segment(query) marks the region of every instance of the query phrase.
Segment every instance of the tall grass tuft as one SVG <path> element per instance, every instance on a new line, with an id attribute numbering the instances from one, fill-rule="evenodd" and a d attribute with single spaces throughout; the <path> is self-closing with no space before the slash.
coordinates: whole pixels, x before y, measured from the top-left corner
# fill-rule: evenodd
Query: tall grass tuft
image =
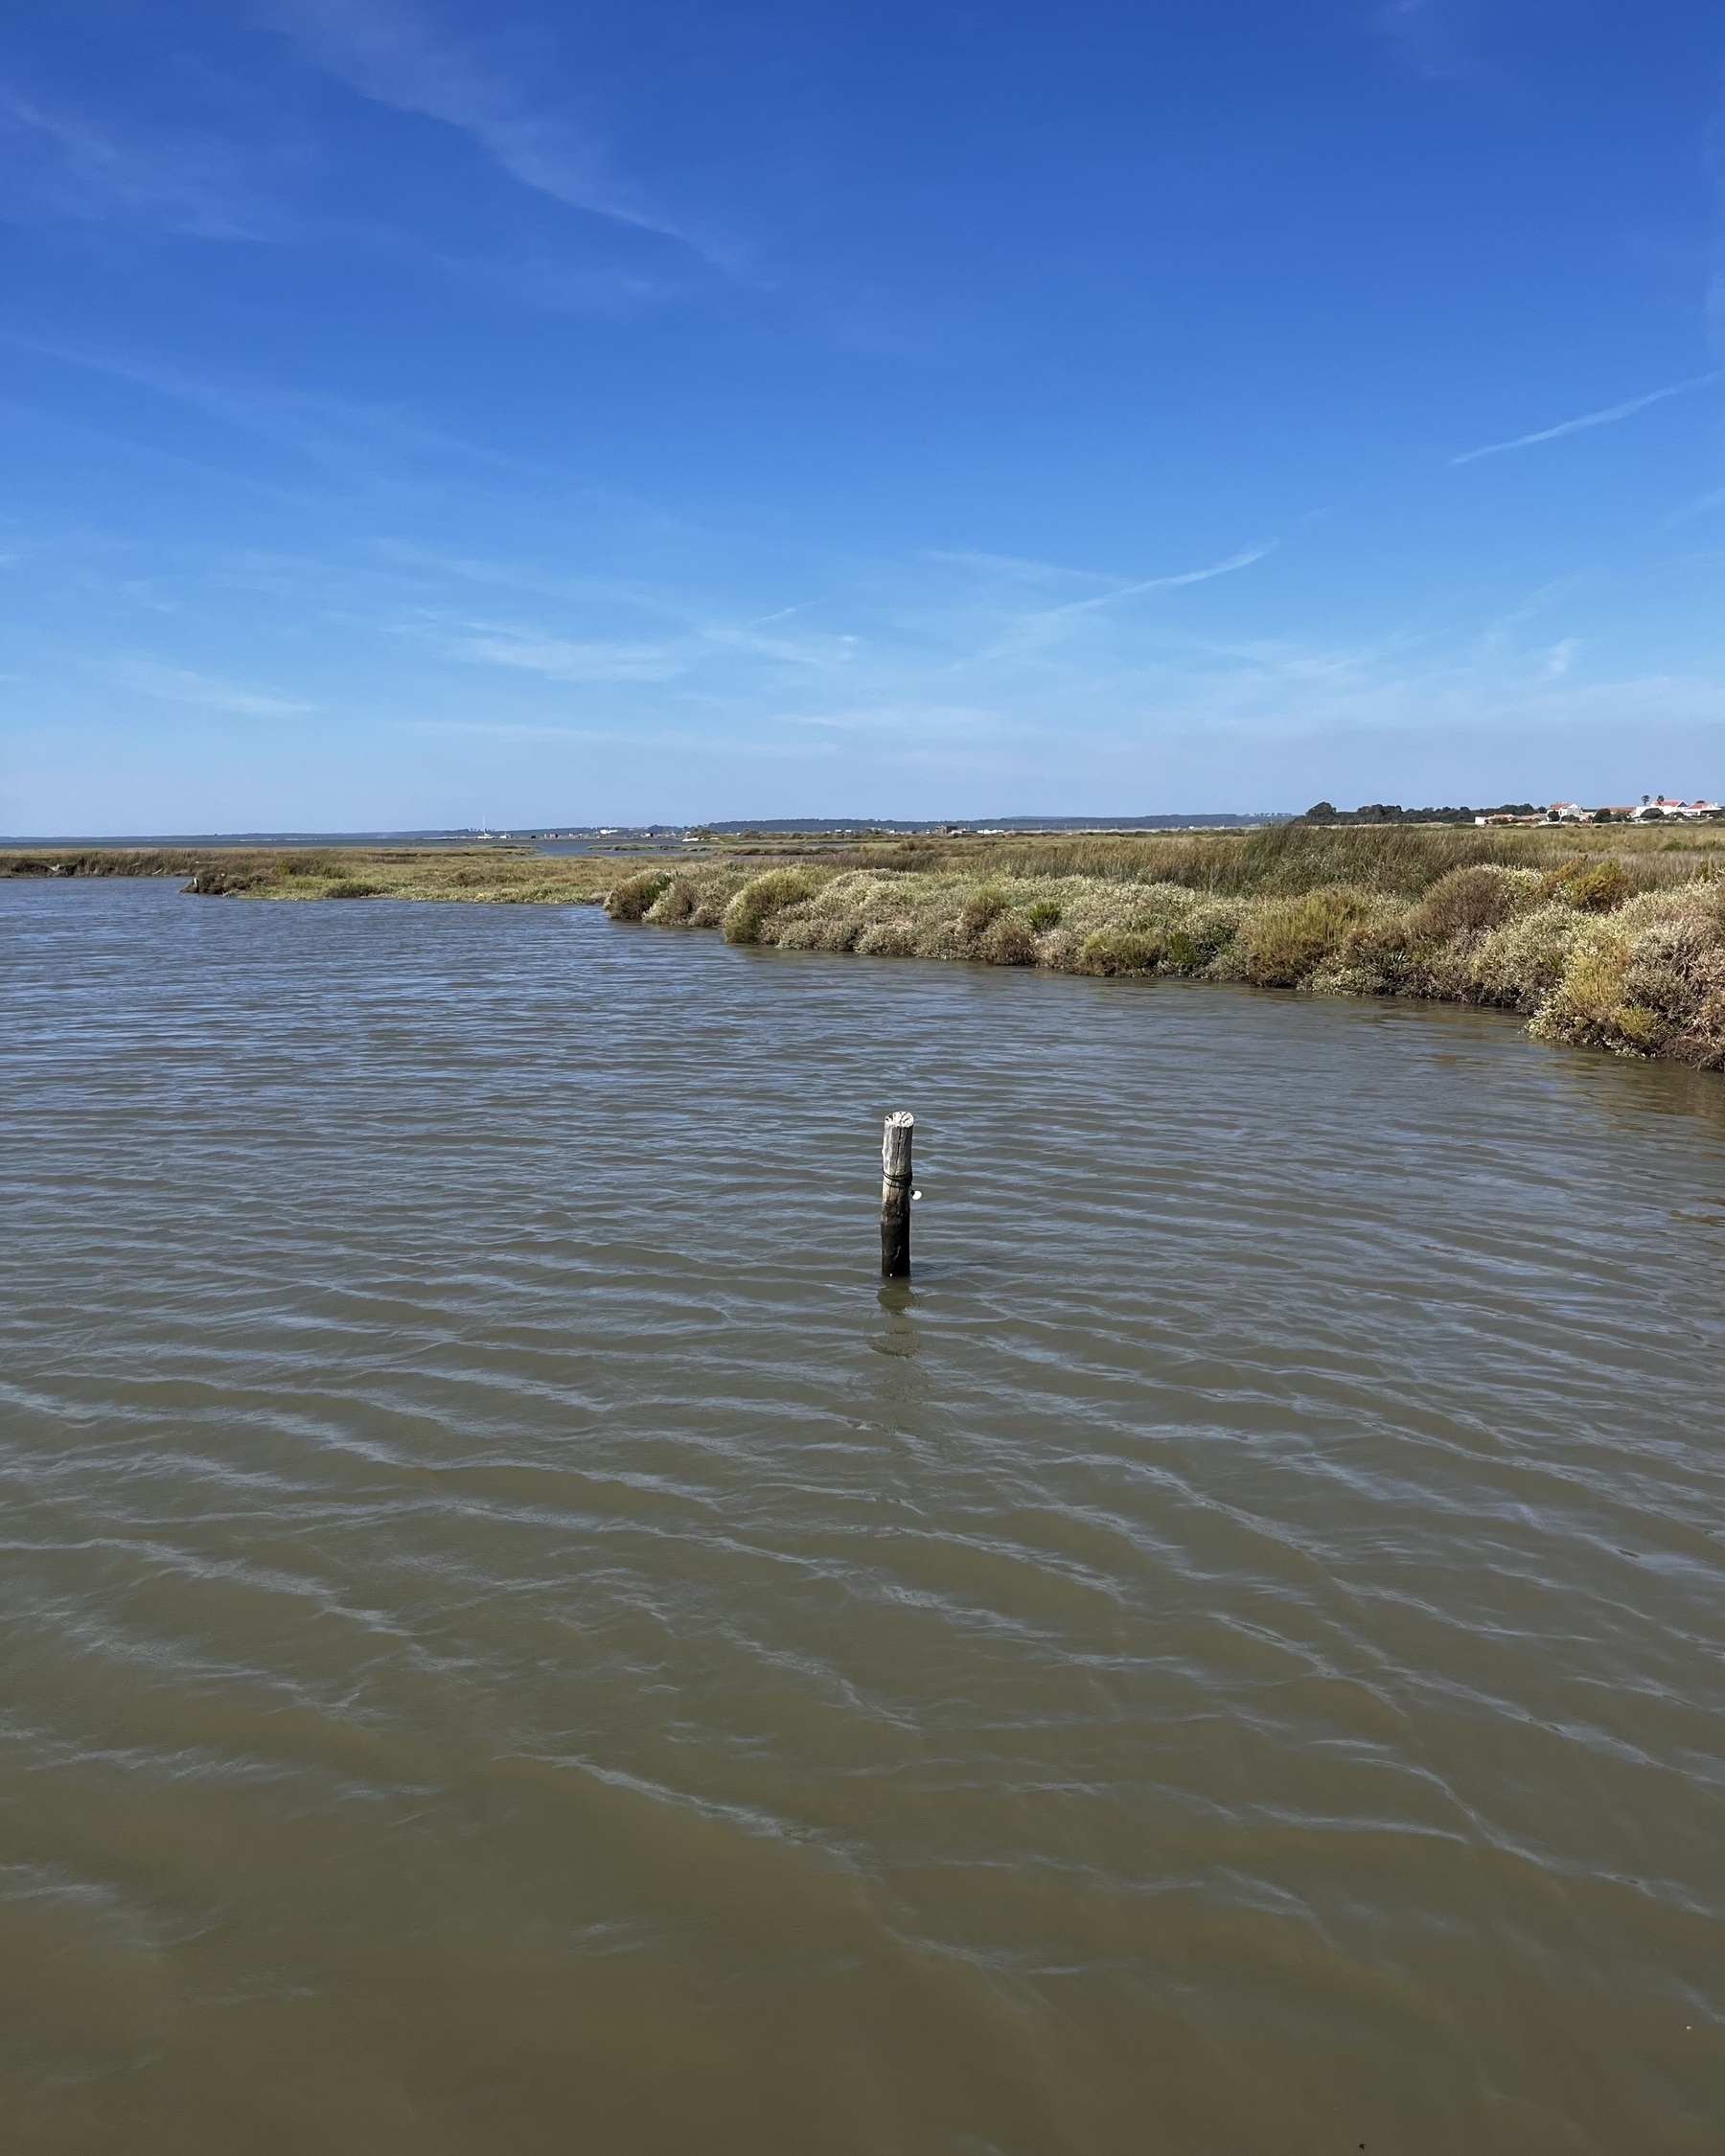
<path id="1" fill-rule="evenodd" d="M 751 944 L 761 940 L 761 929 L 772 915 L 813 895 L 828 878 L 819 871 L 804 868 L 781 868 L 768 871 L 745 883 L 726 905 L 721 924 L 725 939 L 734 944 Z"/>
<path id="2" fill-rule="evenodd" d="M 1371 907 L 1370 895 L 1348 885 L 1327 885 L 1297 898 L 1266 902 L 1248 917 L 1239 934 L 1244 977 L 1257 986 L 1293 988 L 1317 972 L 1322 963 L 1342 944 L 1348 930 L 1368 919 Z"/>
<path id="3" fill-rule="evenodd" d="M 673 882 L 670 872 L 662 870 L 647 870 L 625 879 L 612 888 L 606 900 L 606 911 L 610 919 L 622 921 L 641 921 Z"/>

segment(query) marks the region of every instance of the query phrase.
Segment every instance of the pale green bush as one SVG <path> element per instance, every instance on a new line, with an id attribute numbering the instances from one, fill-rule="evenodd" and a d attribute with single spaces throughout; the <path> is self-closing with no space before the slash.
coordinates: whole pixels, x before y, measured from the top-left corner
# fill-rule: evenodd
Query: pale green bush
<path id="1" fill-rule="evenodd" d="M 1607 1047 L 1619 1053 L 1671 1056 L 1708 1067 L 1725 1067 L 1725 916 L 1714 885 L 1699 883 L 1642 895 L 1588 925 L 1576 940 L 1561 980 L 1539 1009 L 1529 1030 L 1545 1041 Z"/>
<path id="2" fill-rule="evenodd" d="M 770 870 L 746 883 L 727 903 L 720 923 L 726 940 L 734 944 L 751 944 L 762 940 L 763 926 L 776 913 L 811 896 L 827 880 L 820 872 L 800 867 L 787 867 Z"/>
<path id="3" fill-rule="evenodd" d="M 612 920 L 640 921 L 672 882 L 668 871 L 649 870 L 627 878 L 614 886 L 606 899 L 606 911 Z"/>
<path id="4" fill-rule="evenodd" d="M 1494 930 L 1538 903 L 1545 880 L 1537 870 L 1477 864 L 1455 869 L 1436 883 L 1404 917 L 1406 936 L 1412 944 L 1441 943 L 1460 935 Z"/>
<path id="5" fill-rule="evenodd" d="M 1104 975 L 1152 972 L 1158 968 L 1164 947 L 1162 931 L 1154 929 L 1103 929 L 1094 930 L 1078 949 L 1076 971 Z"/>
<path id="6" fill-rule="evenodd" d="M 1472 956 L 1467 972 L 1472 999 L 1531 1013 L 1561 980 L 1573 948 L 1584 929 L 1583 918 L 1568 906 L 1549 901 L 1485 937 Z"/>
<path id="7" fill-rule="evenodd" d="M 1294 987 L 1312 975 L 1370 910 L 1370 896 L 1348 885 L 1331 885 L 1293 898 L 1264 902 L 1251 909 L 1239 932 L 1245 977 L 1256 986 Z"/>
<path id="8" fill-rule="evenodd" d="M 1176 970 L 1188 971 L 1206 969 L 1216 978 L 1244 977 L 1243 962 L 1239 955 L 1239 931 L 1250 910 L 1250 902 L 1238 899 L 1200 900 L 1180 924 L 1181 931 L 1189 941 L 1196 963 L 1189 965 L 1183 959 Z"/>
<path id="9" fill-rule="evenodd" d="M 1000 915 L 978 939 L 975 947 L 977 956 L 989 964 L 1027 966 L 1036 963 L 1036 938 L 1025 915 L 1015 911 L 1008 911 Z"/>
<path id="10" fill-rule="evenodd" d="M 908 913 L 891 917 L 869 922 L 857 938 L 854 948 L 860 955 L 912 956 L 917 955 L 917 923 Z"/>

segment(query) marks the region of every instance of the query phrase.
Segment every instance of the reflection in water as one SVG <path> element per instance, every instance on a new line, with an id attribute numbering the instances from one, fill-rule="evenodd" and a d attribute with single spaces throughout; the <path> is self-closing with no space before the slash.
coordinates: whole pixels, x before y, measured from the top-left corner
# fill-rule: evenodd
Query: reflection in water
<path id="1" fill-rule="evenodd" d="M 196 904 L 160 885 L 0 886 L 6 980 L 0 1406 L 7 1686 L 0 1710 L 0 2145 L 188 2156 L 601 2151 L 903 2152 L 1712 2151 L 1725 2097 L 1719 1281 L 1725 1269 L 1725 1083 L 1533 1046 L 1497 1016 L 753 951 L 545 909 Z M 917 1217 L 913 1281 L 877 1280 L 880 1114 L 911 1105 L 940 1173 Z"/>
<path id="2" fill-rule="evenodd" d="M 918 1336 L 915 1316 L 917 1297 L 915 1289 L 906 1280 L 884 1281 L 878 1291 L 877 1299 L 887 1321 L 884 1331 L 873 1343 L 880 1352 L 910 1358 L 916 1351 Z"/>

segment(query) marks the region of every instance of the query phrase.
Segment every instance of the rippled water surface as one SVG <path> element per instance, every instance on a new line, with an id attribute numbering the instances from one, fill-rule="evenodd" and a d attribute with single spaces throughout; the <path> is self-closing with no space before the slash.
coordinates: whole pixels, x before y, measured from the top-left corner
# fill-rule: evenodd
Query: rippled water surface
<path id="1" fill-rule="evenodd" d="M 161 883 L 0 884 L 5 1232 L 0 1237 L 0 2148 L 154 2156 L 911 2156 L 1711 2153 L 1725 2145 L 1725 1081 L 1536 1047 L 1497 1016 L 747 950 L 556 908 L 196 902 Z M 880 1116 L 917 1112 L 917 1274 L 908 1291 L 875 1279 Z"/>

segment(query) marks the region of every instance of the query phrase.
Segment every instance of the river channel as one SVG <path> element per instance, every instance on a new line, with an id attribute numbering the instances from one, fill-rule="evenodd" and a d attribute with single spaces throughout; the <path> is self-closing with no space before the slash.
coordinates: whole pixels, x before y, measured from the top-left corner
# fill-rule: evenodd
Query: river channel
<path id="1" fill-rule="evenodd" d="M 1504 1015 L 732 947 L 563 907 L 194 901 L 165 883 L 0 883 L 0 2149 L 58 2156 L 1714 2156 L 1725 2130 L 1725 1079 L 1535 1045 Z M 881 1115 L 917 1115 L 914 1279 L 877 1280 Z"/>

